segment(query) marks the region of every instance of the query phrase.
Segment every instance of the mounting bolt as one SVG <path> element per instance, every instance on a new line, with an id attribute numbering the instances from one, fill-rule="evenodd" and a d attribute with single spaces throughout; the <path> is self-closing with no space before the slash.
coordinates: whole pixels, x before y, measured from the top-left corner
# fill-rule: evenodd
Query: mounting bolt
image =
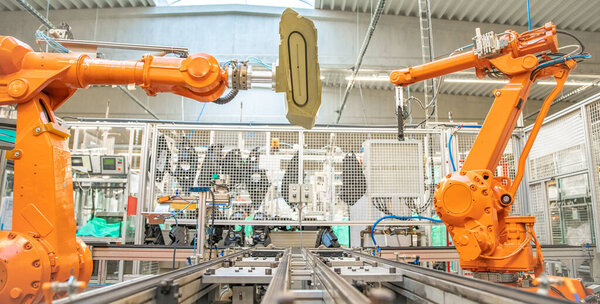
<path id="1" fill-rule="evenodd" d="M 20 155 L 20 153 L 21 152 L 18 151 L 14 152 L 14 156 L 17 157 L 21 156 Z"/>
<path id="2" fill-rule="evenodd" d="M 501 197 L 501 202 L 503 205 L 507 205 L 511 203 L 512 199 L 510 195 L 508 194 L 503 194 Z"/>
<path id="3" fill-rule="evenodd" d="M 334 268 L 334 272 L 338 274 L 341 274 L 341 268 Z"/>
<path id="4" fill-rule="evenodd" d="M 27 93 L 28 89 L 28 84 L 26 80 L 22 79 L 15 79 L 9 83 L 7 91 L 9 96 L 13 98 L 20 98 L 24 96 Z"/>
<path id="5" fill-rule="evenodd" d="M 265 270 L 265 274 L 268 275 L 272 275 L 272 269 L 270 268 L 266 268 Z"/>
<path id="6" fill-rule="evenodd" d="M 389 269 L 389 273 L 396 273 L 396 268 L 394 267 L 390 267 Z"/>
<path id="7" fill-rule="evenodd" d="M 40 133 L 41 132 L 41 128 L 40 127 L 36 127 L 35 130 L 36 133 Z"/>

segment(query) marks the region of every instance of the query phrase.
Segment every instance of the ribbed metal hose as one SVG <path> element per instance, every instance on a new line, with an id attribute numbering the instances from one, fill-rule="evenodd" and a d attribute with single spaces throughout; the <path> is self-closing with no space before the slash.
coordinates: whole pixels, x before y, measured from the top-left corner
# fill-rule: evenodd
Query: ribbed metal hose
<path id="1" fill-rule="evenodd" d="M 238 89 L 233 89 L 228 92 L 228 93 L 213 101 L 212 102 L 220 105 L 229 103 L 229 102 L 235 98 L 239 91 Z"/>

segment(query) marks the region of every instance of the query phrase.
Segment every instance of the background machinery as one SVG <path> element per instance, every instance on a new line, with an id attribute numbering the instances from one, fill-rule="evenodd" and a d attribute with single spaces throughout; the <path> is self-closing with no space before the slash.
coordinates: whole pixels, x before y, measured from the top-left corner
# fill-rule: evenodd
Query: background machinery
<path id="1" fill-rule="evenodd" d="M 146 55 L 139 61 L 120 61 L 91 58 L 86 54 L 63 53 L 39 53 L 14 37 L 0 36 L 0 105 L 17 104 L 17 137 L 14 148 L 6 155 L 15 162 L 15 177 L 12 231 L 0 231 L 0 303 L 37 303 L 42 297 L 42 289 L 50 290 L 54 281 L 66 281 L 71 277 L 86 284 L 92 273 L 91 254 L 87 246 L 75 236 L 76 226 L 73 207 L 73 186 L 70 155 L 67 145 L 68 132 L 53 113 L 78 89 L 98 84 L 122 85 L 137 84 L 151 96 L 164 92 L 172 93 L 202 102 L 226 103 L 235 97 L 238 90 L 249 89 L 253 81 L 262 81 L 252 73 L 246 62 L 231 62 L 224 70 L 212 55 L 201 53 L 193 54 L 186 58 L 177 58 Z M 280 25 L 280 65 L 276 67 L 275 90 L 286 92 L 288 118 L 291 122 L 309 128 L 313 126 L 320 103 L 321 86 L 316 44 L 316 29 L 311 21 L 288 9 L 283 13 Z M 232 90 L 224 95 L 228 87 Z"/>
<path id="2" fill-rule="evenodd" d="M 557 33 L 565 33 L 557 30 L 555 24 L 547 23 L 543 27 L 519 34 L 513 31 L 497 34 L 493 32 L 481 34 L 478 28 L 471 51 L 461 51 L 469 47 L 461 48 L 448 57 L 418 66 L 392 72 L 389 80 L 398 87 L 399 138 L 402 134 L 403 120 L 402 115 L 409 100 L 405 97 L 401 87 L 417 82 L 475 67 L 476 75 L 481 78 L 488 76 L 508 78 L 508 83 L 501 89 L 494 91 L 495 100 L 471 150 L 461 170 L 447 175 L 436 187 L 434 201 L 436 213 L 445 224 L 459 252 L 461 268 L 475 272 L 475 277 L 497 282 L 517 284 L 528 288 L 532 280 L 518 276 L 519 272 L 532 273 L 539 278 L 544 270 L 543 256 L 533 228 L 536 219 L 532 216 L 508 216 L 518 187 L 524 174 L 526 160 L 537 134 L 554 98 L 560 93 L 569 74 L 576 66 L 578 61 L 589 57 L 582 45 L 577 54 L 561 54 L 558 50 Z M 514 182 L 504 176 L 494 176 L 494 171 L 518 121 L 529 94 L 532 83 L 543 78 L 553 78 L 557 85 L 544 101 L 533 128 L 518 161 L 518 169 Z M 587 294 L 581 282 L 565 278 L 566 284 L 558 287 L 561 291 L 553 290 L 551 294 L 558 296 L 562 293 L 572 300 L 578 300 L 580 294 Z M 531 242 L 535 244 L 535 255 Z"/>

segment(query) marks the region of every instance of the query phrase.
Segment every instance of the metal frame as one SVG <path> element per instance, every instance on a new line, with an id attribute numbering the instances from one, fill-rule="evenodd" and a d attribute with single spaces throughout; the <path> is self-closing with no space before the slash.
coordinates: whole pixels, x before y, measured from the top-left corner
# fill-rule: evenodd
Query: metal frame
<path id="1" fill-rule="evenodd" d="M 593 222 L 596 224 L 592 226 L 597 239 L 600 235 L 600 225 L 597 224 L 600 218 L 599 209 L 600 202 L 597 201 L 599 197 L 594 183 L 596 180 L 594 176 L 591 150 L 590 127 L 588 123 L 588 115 L 586 107 L 590 104 L 597 102 L 600 102 L 600 93 L 597 93 L 573 105 L 545 118 L 543 124 L 547 124 L 560 118 L 578 111 L 582 118 L 585 142 L 584 140 L 585 158 L 587 165 L 585 170 L 581 170 L 577 172 L 579 174 L 586 171 L 589 180 L 592 203 Z M 530 178 L 527 174 L 525 177 L 525 181 L 528 186 L 540 182 L 545 187 L 545 179 L 541 180 L 530 180 Z M 533 128 L 533 124 L 525 127 L 523 131 L 527 134 Z M 547 206 L 546 207 L 546 219 L 550 216 Z M 549 231 L 550 229 L 549 221 L 546 226 Z M 600 248 L 596 247 L 596 251 L 600 253 Z M 544 191 L 544 196 L 548 195 Z M 552 238 L 551 234 L 548 235 Z"/>
<path id="2" fill-rule="evenodd" d="M 244 284 L 248 286 L 257 286 L 269 284 L 262 303 L 286 303 L 296 300 L 310 300 L 329 303 L 370 303 L 369 299 L 351 284 L 352 281 L 362 281 L 374 287 L 383 286 L 404 297 L 421 302 L 502 303 L 568 303 L 561 299 L 548 297 L 508 286 L 394 261 L 347 249 L 304 249 L 298 252 L 291 249 L 258 249 L 254 248 L 229 253 L 222 257 L 155 276 L 145 277 L 86 292 L 56 301 L 61 304 L 70 303 L 145 303 L 152 298 L 161 303 L 189 303 L 197 301 L 210 301 L 211 292 L 217 289 L 220 284 Z M 560 255 L 572 253 L 572 249 L 568 248 L 561 251 Z M 377 300 L 374 292 L 370 292 L 372 301 Z"/>
<path id="3" fill-rule="evenodd" d="M 214 131 L 247 131 L 272 133 L 273 127 L 268 125 L 256 126 L 239 125 L 199 124 L 180 123 L 174 124 L 157 123 L 152 125 L 152 143 L 151 145 L 153 152 L 156 147 L 161 130 L 191 130 Z M 297 132 L 298 136 L 298 142 L 301 147 L 304 145 L 304 135 L 312 133 L 344 133 L 348 132 L 359 133 L 377 133 L 394 135 L 397 131 L 393 128 L 389 127 L 352 127 L 348 126 L 340 127 L 332 127 L 318 126 L 310 130 L 306 130 L 298 127 L 286 125 L 276 125 L 277 131 Z M 359 222 L 347 221 L 339 221 L 326 220 L 322 221 L 303 221 L 302 225 L 306 226 L 339 225 L 348 225 L 363 226 L 372 224 L 372 220 Z M 440 136 L 440 145 L 443 141 L 443 132 L 439 129 L 407 129 L 406 134 L 431 134 Z M 152 184 L 146 197 L 145 212 L 151 212 L 152 203 L 151 200 L 156 196 L 155 188 Z M 241 224 L 248 225 L 259 224 L 252 221 L 237 221 L 221 220 L 217 219 L 214 223 L 220 225 Z M 150 178 L 147 180 L 152 183 L 155 173 L 156 153 L 152 153 L 150 164 Z M 302 148 L 297 151 L 299 151 L 299 178 L 302 178 L 305 157 Z M 392 222 L 399 225 L 405 224 L 412 225 L 418 224 L 421 225 L 427 223 L 423 221 L 417 222 L 411 221 L 409 222 Z M 299 221 L 271 222 L 273 224 L 294 225 L 299 224 Z M 190 220 L 182 219 L 179 223 L 186 224 L 195 224 Z M 445 153 L 441 153 L 441 162 L 443 168 L 445 160 Z M 445 174 L 445 169 L 442 168 L 441 175 Z M 439 146 L 443 152 L 444 146 Z"/>

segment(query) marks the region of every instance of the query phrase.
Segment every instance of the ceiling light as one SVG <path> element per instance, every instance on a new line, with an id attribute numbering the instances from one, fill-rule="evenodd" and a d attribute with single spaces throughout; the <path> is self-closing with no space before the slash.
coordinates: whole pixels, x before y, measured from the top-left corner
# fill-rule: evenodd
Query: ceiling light
<path id="1" fill-rule="evenodd" d="M 369 76 L 358 76 L 354 79 L 357 81 L 377 81 L 388 82 L 390 81 L 388 76 L 383 77 Z M 351 81 L 352 79 L 351 75 L 344 78 L 347 81 Z"/>
<path id="2" fill-rule="evenodd" d="M 450 78 L 446 78 L 445 77 L 444 82 L 453 83 L 470 83 L 491 84 L 505 84 L 509 82 L 506 80 L 501 80 L 481 79 L 462 79 Z"/>
<path id="3" fill-rule="evenodd" d="M 508 80 L 503 80 L 481 79 L 464 79 L 448 78 L 443 80 L 444 82 L 453 83 L 463 83 L 484 84 L 504 84 L 508 83 Z M 592 82 L 567 81 L 564 86 L 580 86 L 591 85 L 594 83 Z M 550 85 L 555 86 L 557 82 L 551 81 L 540 81 L 535 84 L 544 85 Z"/>

